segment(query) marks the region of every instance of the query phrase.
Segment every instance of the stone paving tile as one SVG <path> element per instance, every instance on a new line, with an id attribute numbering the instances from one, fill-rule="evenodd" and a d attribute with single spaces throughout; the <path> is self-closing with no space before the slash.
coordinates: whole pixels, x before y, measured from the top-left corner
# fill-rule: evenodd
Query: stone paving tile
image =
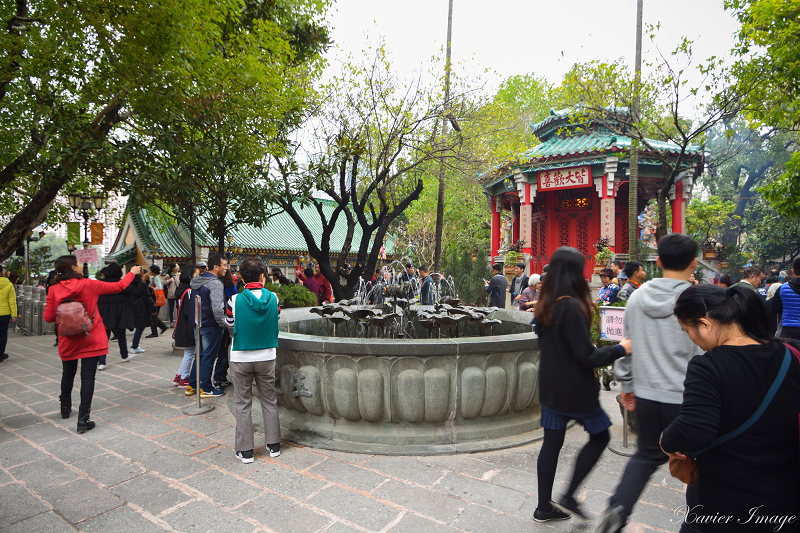
<path id="1" fill-rule="evenodd" d="M 11 401 L 0 402 L 0 420 L 5 424 L 5 419 L 11 417 L 26 413 L 26 409 L 23 407 Z"/>
<path id="2" fill-rule="evenodd" d="M 49 443 L 43 446 L 48 452 L 65 462 L 70 463 L 99 455 L 104 454 L 105 450 L 100 446 L 94 443 L 87 441 L 75 432 L 73 435 L 66 439 Z"/>
<path id="3" fill-rule="evenodd" d="M 325 533 L 352 533 L 357 532 L 362 533 L 364 530 L 353 527 L 342 522 L 335 522 L 326 529 L 325 528 Z"/>
<path id="4" fill-rule="evenodd" d="M 309 469 L 308 472 L 322 477 L 329 480 L 331 479 L 346 480 L 343 484 L 358 490 L 369 492 L 388 479 L 385 475 L 376 473 L 369 470 L 334 459 L 329 459 Z"/>
<path id="5" fill-rule="evenodd" d="M 470 454 L 465 456 L 431 456 L 418 458 L 418 462 L 438 467 L 442 469 L 466 475 L 474 478 L 481 479 L 486 473 L 496 469 L 497 467 Z"/>
<path id="6" fill-rule="evenodd" d="M 428 465 L 406 457 L 388 456 L 375 456 L 360 465 L 366 468 L 379 471 L 387 474 L 393 477 L 410 481 L 421 485 L 430 486 L 438 480 L 445 474 L 444 470 Z"/>
<path id="7" fill-rule="evenodd" d="M 0 528 L 13 524 L 47 511 L 51 509 L 49 505 L 35 497 L 19 483 L 11 483 L 3 486 L 0 490 L 3 494 L 0 498 Z"/>
<path id="8" fill-rule="evenodd" d="M 200 415 L 196 416 L 186 416 L 182 418 L 172 420 L 170 423 L 201 435 L 209 435 L 219 431 L 232 428 L 227 424 L 221 423 L 211 418 Z"/>
<path id="9" fill-rule="evenodd" d="M 26 391 L 17 393 L 13 395 L 12 399 L 17 402 L 23 405 L 28 405 L 42 401 L 42 397 L 40 392 L 36 390 L 29 389 Z"/>
<path id="10" fill-rule="evenodd" d="M 98 419 L 102 422 L 119 425 L 124 425 L 134 420 L 145 416 L 140 413 L 126 409 L 120 406 L 112 404 L 110 407 L 102 409 L 93 410 L 91 414 L 93 419 Z"/>
<path id="11" fill-rule="evenodd" d="M 302 533 L 306 532 L 311 533 L 319 530 L 329 523 L 330 519 L 320 514 L 296 505 L 291 501 L 274 494 L 263 494 L 252 501 L 248 502 L 239 509 L 241 513 L 260 522 L 274 531 L 281 532 Z"/>
<path id="12" fill-rule="evenodd" d="M 454 527 L 464 529 L 470 531 L 501 531 L 504 533 L 527 533 L 533 530 L 546 530 L 546 526 L 539 525 L 531 520 L 525 520 L 521 518 L 504 513 L 499 512 L 479 505 L 471 504 L 456 518 L 452 524 Z M 574 526 L 576 525 L 571 523 L 569 531 L 579 531 Z M 575 522 L 573 519 L 568 522 Z"/>
<path id="13" fill-rule="evenodd" d="M 38 444 L 43 444 L 69 437 L 75 434 L 68 432 L 65 428 L 46 422 L 17 430 L 18 435 Z"/>
<path id="14" fill-rule="evenodd" d="M 207 495 L 216 502 L 227 507 L 232 508 L 257 497 L 261 493 L 260 489 L 242 481 L 239 477 L 217 470 L 209 470 L 185 479 L 183 483 Z"/>
<path id="15" fill-rule="evenodd" d="M 447 525 L 436 522 L 427 518 L 421 517 L 412 513 L 406 513 L 399 522 L 388 530 L 392 533 L 418 533 L 422 532 L 429 533 L 456 533 L 461 531 Z"/>
<path id="16" fill-rule="evenodd" d="M 148 470 L 158 472 L 167 477 L 178 480 L 191 476 L 208 469 L 210 467 L 207 463 L 192 459 L 183 454 L 169 450 L 163 450 L 163 451 L 144 457 L 137 462 Z"/>
<path id="17" fill-rule="evenodd" d="M 401 513 L 400 509 L 383 504 L 371 498 L 332 485 L 308 500 L 308 504 L 341 517 L 353 523 L 375 531 L 380 530 L 394 520 Z"/>
<path id="18" fill-rule="evenodd" d="M 123 505 L 123 501 L 100 488 L 94 483 L 88 480 L 78 479 L 78 480 L 42 492 L 41 496 L 52 505 L 54 509 L 72 523 L 77 523 Z"/>
<path id="19" fill-rule="evenodd" d="M 172 432 L 153 438 L 152 440 L 175 450 L 190 454 L 207 449 L 215 444 L 214 442 L 185 430 L 172 428 Z"/>
<path id="20" fill-rule="evenodd" d="M 73 470 L 59 461 L 49 458 L 39 460 L 15 467 L 9 470 L 10 474 L 19 481 L 23 482 L 28 489 L 38 492 L 63 485 L 78 478 L 78 474 Z"/>
<path id="21" fill-rule="evenodd" d="M 53 512 L 46 512 L 16 523 L 3 529 L 3 533 L 36 533 L 40 532 L 53 533 L 75 533 L 75 528 L 67 521 Z"/>
<path id="22" fill-rule="evenodd" d="M 249 533 L 255 531 L 258 527 L 243 519 L 235 513 L 227 511 L 205 501 L 193 501 L 161 517 L 176 530 L 188 533 L 207 533 L 211 532 L 238 533 Z"/>
<path id="23" fill-rule="evenodd" d="M 256 467 L 246 475 L 246 479 L 252 480 L 260 486 L 297 499 L 303 501 L 327 485 L 327 481 L 304 475 L 275 462 L 256 461 Z"/>
<path id="24" fill-rule="evenodd" d="M 105 533 L 109 532 L 120 533 L 152 533 L 161 532 L 167 529 L 155 523 L 128 506 L 122 506 L 85 521 L 80 524 L 80 531 L 87 533 Z"/>
<path id="25" fill-rule="evenodd" d="M 147 416 L 141 416 L 123 424 L 125 431 L 142 436 L 152 437 L 166 434 L 175 431 L 175 427 Z"/>
<path id="26" fill-rule="evenodd" d="M 58 403 L 48 399 L 47 401 L 41 401 L 36 403 L 30 404 L 26 404 L 27 408 L 33 411 L 38 414 L 42 415 L 53 414 L 52 418 L 60 418 L 60 407 Z"/>
<path id="27" fill-rule="evenodd" d="M 96 425 L 94 429 L 82 435 L 82 437 L 88 441 L 95 442 L 100 442 L 124 434 L 122 430 L 116 428 L 101 420 L 92 413 L 92 420 L 96 422 Z M 69 423 L 69 427 L 70 431 L 75 431 L 76 420 Z"/>
<path id="28" fill-rule="evenodd" d="M 151 474 L 145 474 L 108 489 L 112 493 L 127 501 L 135 504 L 154 515 L 158 514 L 192 498 L 168 483 Z"/>
<path id="29" fill-rule="evenodd" d="M 113 486 L 143 474 L 146 471 L 142 467 L 111 454 L 106 454 L 89 458 L 74 463 L 74 466 L 80 469 L 93 479 L 107 487 Z"/>
<path id="30" fill-rule="evenodd" d="M 2 424 L 8 428 L 13 429 L 19 429 L 40 423 L 43 420 L 36 414 L 25 412 L 19 414 L 7 417 L 2 419 Z"/>
<path id="31" fill-rule="evenodd" d="M 7 468 L 45 458 L 45 454 L 23 440 L 17 439 L 0 444 L 0 465 Z"/>
<path id="32" fill-rule="evenodd" d="M 151 417 L 165 421 L 172 420 L 184 416 L 184 415 L 179 408 L 162 405 L 157 405 L 150 410 L 148 410 L 146 414 Z"/>
<path id="33" fill-rule="evenodd" d="M 0 427 L 0 444 L 8 442 L 19 439 L 17 435 Z"/>
<path id="34" fill-rule="evenodd" d="M 14 482 L 14 479 L 7 473 L 3 470 L 0 470 L 0 486 L 4 485 L 8 483 Z"/>
<path id="35" fill-rule="evenodd" d="M 400 506 L 410 509 L 420 514 L 449 524 L 469 503 L 449 495 L 443 494 L 434 490 L 415 486 L 393 480 L 382 485 L 372 493 L 374 497 L 396 503 Z"/>
<path id="36" fill-rule="evenodd" d="M 305 470 L 323 461 L 328 460 L 328 456 L 323 455 L 316 453 L 312 449 L 300 446 L 283 443 L 281 447 L 281 454 L 278 459 L 281 463 L 291 467 L 297 470 Z"/>
<path id="37" fill-rule="evenodd" d="M 102 446 L 107 449 L 117 452 L 123 456 L 133 460 L 137 460 L 143 457 L 163 450 L 164 448 L 153 442 L 142 437 L 130 434 L 123 434 L 103 441 Z"/>
<path id="38" fill-rule="evenodd" d="M 502 469 L 488 480 L 492 484 L 508 488 L 529 494 L 536 494 L 538 491 L 537 478 L 529 473 L 511 469 Z"/>
<path id="39" fill-rule="evenodd" d="M 456 474 L 448 474 L 441 482 L 433 487 L 437 490 L 446 492 L 452 496 L 509 513 L 516 513 L 525 500 L 526 495 L 520 492 Z"/>

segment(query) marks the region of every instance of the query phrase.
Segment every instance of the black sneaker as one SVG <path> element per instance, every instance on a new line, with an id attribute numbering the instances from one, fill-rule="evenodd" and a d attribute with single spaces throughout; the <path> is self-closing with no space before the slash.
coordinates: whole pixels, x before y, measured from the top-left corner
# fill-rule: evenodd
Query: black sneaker
<path id="1" fill-rule="evenodd" d="M 148 335 L 144 337 L 146 338 L 157 338 L 159 335 L 156 333 L 152 333 Z"/>
<path id="2" fill-rule="evenodd" d="M 232 386 L 233 385 L 232 382 L 228 381 L 227 379 L 222 379 L 224 380 L 219 381 L 219 387 L 223 388 L 227 388 Z"/>
<path id="3" fill-rule="evenodd" d="M 280 443 L 277 443 L 273 444 L 268 444 L 267 447 L 269 451 L 270 457 L 273 458 L 280 456 Z"/>
<path id="4" fill-rule="evenodd" d="M 562 510 L 573 513 L 578 517 L 583 520 L 588 520 L 589 518 L 581 508 L 579 503 L 575 500 L 576 499 L 572 496 L 563 495 L 557 503 L 554 502 L 553 505 Z"/>
<path id="5" fill-rule="evenodd" d="M 594 533 L 617 533 L 621 531 L 625 521 L 623 517 L 624 508 L 618 504 L 617 506 L 609 507 L 603 514 L 601 522 Z"/>
<path id="6" fill-rule="evenodd" d="M 551 511 L 547 512 L 542 511 L 538 508 L 534 511 L 533 518 L 534 521 L 541 523 L 553 521 L 566 520 L 570 518 L 569 514 L 564 512 L 557 508 L 555 506 L 554 502 L 551 502 Z"/>
<path id="7" fill-rule="evenodd" d="M 240 459 L 243 463 L 248 464 L 254 462 L 254 454 L 252 448 L 251 450 L 239 451 L 236 452 L 236 457 Z"/>

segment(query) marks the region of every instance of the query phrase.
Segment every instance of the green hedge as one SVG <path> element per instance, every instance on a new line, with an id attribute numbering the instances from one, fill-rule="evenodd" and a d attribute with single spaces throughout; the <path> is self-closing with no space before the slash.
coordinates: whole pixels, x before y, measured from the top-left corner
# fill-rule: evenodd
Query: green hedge
<path id="1" fill-rule="evenodd" d="M 281 308 L 311 307 L 318 305 L 317 296 L 304 286 L 295 284 L 289 285 L 287 284 L 283 285 L 271 283 L 267 283 L 266 288 L 277 295 Z"/>

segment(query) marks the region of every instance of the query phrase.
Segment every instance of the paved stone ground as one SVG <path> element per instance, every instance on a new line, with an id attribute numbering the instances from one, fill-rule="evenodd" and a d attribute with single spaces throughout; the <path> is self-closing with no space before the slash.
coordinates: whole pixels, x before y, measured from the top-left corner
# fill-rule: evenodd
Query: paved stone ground
<path id="1" fill-rule="evenodd" d="M 113 344 L 107 370 L 99 372 L 92 413 L 98 427 L 80 436 L 75 433 L 78 390 L 73 391 L 73 417 L 61 420 L 58 401 L 61 366 L 52 337 L 25 337 L 11 333 L 7 350 L 12 356 L 0 365 L 0 531 L 9 532 L 105 531 L 146 533 L 151 531 L 276 532 L 442 532 L 593 531 L 628 459 L 607 451 L 577 496 L 594 516 L 593 522 L 567 521 L 544 525 L 531 521 L 536 502 L 536 461 L 540 442 L 503 451 L 437 457 L 394 457 L 341 453 L 283 443 L 281 456 L 273 460 L 257 448 L 255 463 L 246 466 L 234 457 L 234 420 L 225 397 L 213 399 L 216 409 L 204 416 L 184 416 L 180 410 L 193 401 L 171 384 L 180 360 L 171 353 L 169 335 L 142 341 L 146 352 L 123 364 Z M 662 467 L 653 477 L 633 515 L 629 532 L 678 531 L 673 511 L 684 503 L 683 486 Z M 586 440 L 581 427 L 569 429 L 556 480 L 556 496 L 565 488 L 576 453 Z M 603 392 L 602 401 L 614 420 L 612 444 L 621 444 L 621 420 L 612 393 Z M 256 445 L 263 445 L 263 436 L 256 435 Z"/>

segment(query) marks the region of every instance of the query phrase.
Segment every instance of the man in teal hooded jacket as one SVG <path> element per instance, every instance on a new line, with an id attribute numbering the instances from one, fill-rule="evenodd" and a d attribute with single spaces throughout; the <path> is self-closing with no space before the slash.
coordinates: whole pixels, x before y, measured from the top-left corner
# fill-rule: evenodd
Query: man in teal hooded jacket
<path id="1" fill-rule="evenodd" d="M 246 285 L 242 292 L 231 297 L 226 306 L 225 324 L 233 330 L 230 357 L 230 369 L 234 392 L 234 409 L 237 422 L 235 439 L 236 455 L 243 463 L 252 463 L 254 459 L 254 436 L 251 411 L 252 403 L 252 384 L 254 379 L 259 392 L 264 422 L 265 444 L 271 458 L 280 456 L 280 434 L 279 419 L 275 389 L 275 361 L 278 342 L 278 325 L 279 307 L 276 295 L 265 289 L 266 268 L 261 260 L 245 260 L 238 269 Z"/>

